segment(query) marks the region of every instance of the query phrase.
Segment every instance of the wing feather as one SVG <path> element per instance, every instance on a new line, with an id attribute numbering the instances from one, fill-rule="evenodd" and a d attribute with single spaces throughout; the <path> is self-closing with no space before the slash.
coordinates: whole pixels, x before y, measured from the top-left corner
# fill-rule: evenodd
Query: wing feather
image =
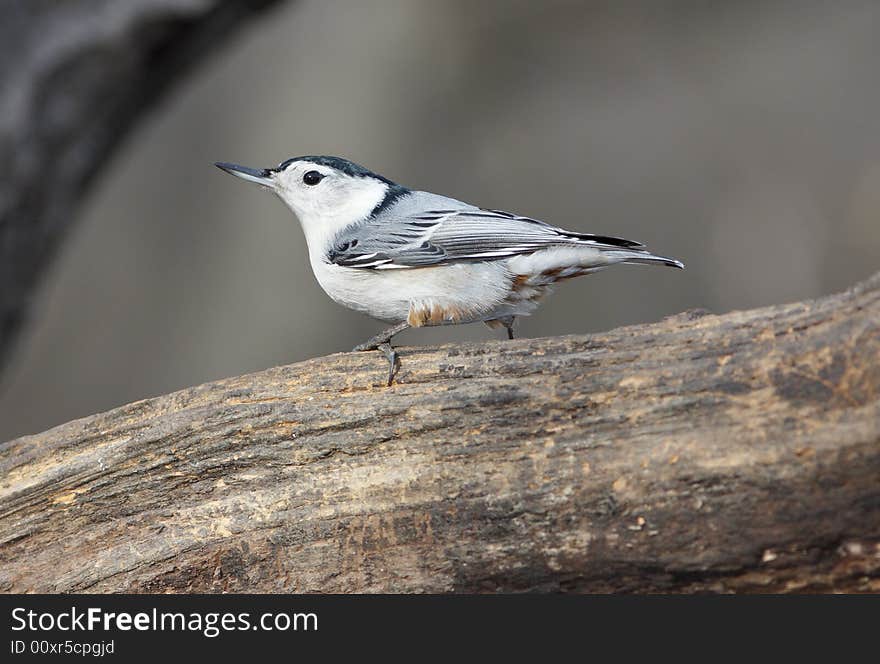
<path id="1" fill-rule="evenodd" d="M 346 228 L 338 235 L 327 257 L 330 262 L 346 267 L 376 269 L 413 268 L 461 262 L 497 260 L 553 247 L 589 246 L 600 249 L 641 251 L 643 247 L 640 243 L 613 237 L 572 232 L 528 217 L 518 216 L 504 211 L 476 208 L 463 204 L 459 209 L 414 209 L 411 201 L 396 213 L 393 208 L 379 218 L 371 218 Z"/>

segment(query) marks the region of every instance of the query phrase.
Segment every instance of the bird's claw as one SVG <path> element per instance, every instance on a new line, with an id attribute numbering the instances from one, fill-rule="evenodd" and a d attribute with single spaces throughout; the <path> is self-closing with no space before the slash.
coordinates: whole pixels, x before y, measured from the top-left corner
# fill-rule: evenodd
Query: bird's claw
<path id="1" fill-rule="evenodd" d="M 390 343 L 383 343 L 376 348 L 381 351 L 389 361 L 389 366 L 387 382 L 386 386 L 391 386 L 396 372 L 399 367 L 399 358 L 397 352 L 391 347 Z"/>
<path id="2" fill-rule="evenodd" d="M 367 342 L 355 347 L 352 352 L 360 352 L 374 350 L 380 350 L 389 362 L 388 376 L 386 386 L 392 386 L 393 380 L 400 365 L 398 353 L 394 350 L 389 342 L 379 343 L 379 344 Z"/>
<path id="3" fill-rule="evenodd" d="M 398 353 L 392 349 L 390 341 L 393 336 L 409 327 L 408 322 L 401 322 L 381 332 L 365 342 L 356 346 L 352 352 L 359 352 L 373 350 L 380 350 L 389 361 L 389 369 L 388 373 L 387 386 L 391 386 L 399 365 Z"/>

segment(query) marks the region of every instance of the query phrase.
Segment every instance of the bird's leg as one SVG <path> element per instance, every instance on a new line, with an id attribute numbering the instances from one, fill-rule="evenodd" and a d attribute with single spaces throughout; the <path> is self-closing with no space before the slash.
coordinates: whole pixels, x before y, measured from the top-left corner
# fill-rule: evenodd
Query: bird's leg
<path id="1" fill-rule="evenodd" d="M 399 364 L 397 352 L 392 348 L 390 342 L 386 342 L 379 345 L 377 349 L 381 351 L 389 361 L 389 368 L 386 386 L 391 386 L 397 369 Z"/>
<path id="2" fill-rule="evenodd" d="M 514 328 L 515 316 L 506 316 L 498 319 L 505 328 L 506 328 L 509 340 L 514 340 Z"/>
<path id="3" fill-rule="evenodd" d="M 404 321 L 384 330 L 365 342 L 356 346 L 352 351 L 356 352 L 374 350 L 380 350 L 389 361 L 389 369 L 387 385 L 391 386 L 398 364 L 398 355 L 392 348 L 390 342 L 393 336 L 410 327 L 408 322 Z"/>
<path id="4" fill-rule="evenodd" d="M 356 346 L 353 350 L 353 352 L 376 350 L 383 344 L 389 343 L 393 336 L 409 328 L 409 323 L 404 321 L 386 329 L 369 339 L 365 342 Z"/>

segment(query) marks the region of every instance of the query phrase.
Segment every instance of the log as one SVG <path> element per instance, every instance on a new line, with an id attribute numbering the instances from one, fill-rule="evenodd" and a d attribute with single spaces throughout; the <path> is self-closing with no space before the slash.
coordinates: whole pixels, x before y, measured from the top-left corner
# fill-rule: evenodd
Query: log
<path id="1" fill-rule="evenodd" d="M 0 181 L 0 365 L 8 355 L 9 348 L 27 313 L 39 277 L 74 220 L 79 201 L 131 129 L 171 87 L 193 69 L 193 65 L 227 43 L 238 28 L 277 0 L 67 0 L 60 2 L 24 1 L 4 3 L 0 25 L 0 152 L 3 156 Z"/>
<path id="2" fill-rule="evenodd" d="M 134 403 L 6 443 L 0 449 L 0 586 L 3 592 L 459 592 L 538 591 L 597 592 L 772 592 L 879 591 L 880 582 L 880 274 L 846 292 L 812 301 L 718 315 L 697 311 L 596 335 L 401 349 L 402 367 L 392 388 L 383 386 L 387 363 L 378 352 L 344 353 L 219 381 Z"/>

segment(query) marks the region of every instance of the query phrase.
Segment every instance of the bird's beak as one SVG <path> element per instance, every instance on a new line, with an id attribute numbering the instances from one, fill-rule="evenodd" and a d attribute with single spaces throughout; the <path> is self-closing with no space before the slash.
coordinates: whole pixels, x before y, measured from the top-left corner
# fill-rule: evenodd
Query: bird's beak
<path id="1" fill-rule="evenodd" d="M 273 182 L 271 178 L 271 172 L 267 169 L 256 169 L 231 163 L 217 162 L 214 165 L 226 172 L 245 180 L 269 187 L 273 187 Z"/>

